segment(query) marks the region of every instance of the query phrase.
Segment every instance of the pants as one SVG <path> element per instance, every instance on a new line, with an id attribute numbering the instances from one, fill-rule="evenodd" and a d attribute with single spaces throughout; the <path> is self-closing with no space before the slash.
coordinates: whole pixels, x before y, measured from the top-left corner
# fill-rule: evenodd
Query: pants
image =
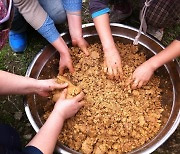
<path id="1" fill-rule="evenodd" d="M 66 13 L 63 6 L 62 0 L 38 0 L 43 9 L 44 9 L 54 22 L 56 24 L 60 24 L 66 21 Z M 16 32 L 19 33 L 26 31 L 27 24 L 25 20 L 22 15 L 21 15 L 16 7 L 14 7 L 14 18 L 12 23 L 11 30 Z"/>
<path id="2" fill-rule="evenodd" d="M 15 149 L 17 150 L 21 150 L 21 145 L 19 136 L 15 129 L 14 129 L 8 125 L 0 124 L 0 153 L 2 153 L 2 154 L 6 152 L 3 150 L 6 150 L 2 147 L 6 147 L 6 149 L 11 150 Z"/>

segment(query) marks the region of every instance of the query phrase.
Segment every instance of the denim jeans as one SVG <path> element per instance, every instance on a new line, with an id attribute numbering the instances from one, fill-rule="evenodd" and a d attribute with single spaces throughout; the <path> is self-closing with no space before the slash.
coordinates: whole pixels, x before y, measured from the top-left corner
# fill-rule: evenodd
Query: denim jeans
<path id="1" fill-rule="evenodd" d="M 63 6 L 62 0 L 38 0 L 43 9 L 44 9 L 54 22 L 56 24 L 60 24 L 66 21 L 66 13 Z M 21 15 L 16 7 L 14 7 L 14 18 L 12 23 L 11 30 L 16 32 L 19 33 L 26 31 L 27 24 L 25 20 L 22 15 Z"/>

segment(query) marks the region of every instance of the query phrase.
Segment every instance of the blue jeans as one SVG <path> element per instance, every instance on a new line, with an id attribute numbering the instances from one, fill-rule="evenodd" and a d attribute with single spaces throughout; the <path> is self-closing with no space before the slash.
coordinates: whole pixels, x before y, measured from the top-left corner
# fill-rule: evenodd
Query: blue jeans
<path id="1" fill-rule="evenodd" d="M 38 0 L 43 9 L 44 9 L 54 22 L 56 24 L 60 24 L 66 21 L 66 13 L 63 6 L 62 0 Z M 25 20 L 22 15 L 21 15 L 16 7 L 14 7 L 14 18 L 12 23 L 11 30 L 16 32 L 19 33 L 26 31 L 27 24 Z"/>

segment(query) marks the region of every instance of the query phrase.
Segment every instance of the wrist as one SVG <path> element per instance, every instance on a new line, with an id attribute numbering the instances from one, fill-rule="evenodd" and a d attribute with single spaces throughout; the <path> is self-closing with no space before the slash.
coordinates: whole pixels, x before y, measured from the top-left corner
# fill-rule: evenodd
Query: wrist
<path id="1" fill-rule="evenodd" d="M 160 67 L 158 63 L 158 61 L 154 60 L 153 57 L 151 58 L 150 59 L 146 61 L 146 64 L 154 71 Z"/>
<path id="2" fill-rule="evenodd" d="M 111 45 L 109 46 L 104 47 L 103 45 L 103 50 L 105 55 L 109 53 L 111 53 L 112 56 L 114 54 L 112 53 L 117 53 L 118 51 L 115 45 Z"/>
<path id="3" fill-rule="evenodd" d="M 66 118 L 63 116 L 62 112 L 60 112 L 57 110 L 56 110 L 55 106 L 51 114 L 53 117 L 58 117 L 61 122 L 62 120 L 63 124 Z"/>
<path id="4" fill-rule="evenodd" d="M 27 78 L 27 82 L 29 83 L 25 91 L 24 92 L 28 94 L 33 93 L 37 93 L 37 92 L 39 88 L 38 80 L 33 78 Z"/>
<path id="5" fill-rule="evenodd" d="M 60 37 L 51 44 L 56 48 L 59 53 L 64 55 L 65 54 L 69 53 L 69 49 L 67 45 L 62 38 L 63 37 Z"/>

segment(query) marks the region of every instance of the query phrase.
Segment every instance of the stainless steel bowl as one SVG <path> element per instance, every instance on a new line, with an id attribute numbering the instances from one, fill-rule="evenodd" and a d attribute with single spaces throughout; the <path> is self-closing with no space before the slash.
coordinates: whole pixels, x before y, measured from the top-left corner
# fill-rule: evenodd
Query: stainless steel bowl
<path id="1" fill-rule="evenodd" d="M 162 105 L 167 109 L 163 113 L 162 119 L 163 123 L 162 127 L 158 133 L 153 139 L 142 146 L 130 152 L 131 154 L 140 153 L 145 153 L 143 154 L 151 153 L 164 143 L 172 134 L 178 126 L 180 121 L 180 67 L 177 61 L 173 60 L 156 71 L 157 75 L 162 76 L 168 80 L 168 84 L 164 84 L 165 81 L 161 80 L 161 88 L 163 89 L 162 98 Z M 58 64 L 53 60 L 58 58 L 58 53 L 53 47 L 49 45 L 39 52 L 29 67 L 27 71 L 26 76 L 37 78 L 51 78 L 57 75 L 58 71 Z M 24 101 L 25 105 L 25 110 L 28 118 L 32 126 L 37 133 L 39 129 L 43 125 L 44 121 L 41 117 L 44 112 L 42 108 L 48 100 L 39 96 L 35 95 L 28 95 Z M 120 24 L 111 24 L 112 33 L 115 40 L 125 43 L 132 43 L 136 35 L 138 30 L 134 28 Z M 139 40 L 139 48 L 144 51 L 148 58 L 156 54 L 165 48 L 158 42 L 154 39 L 148 35 L 142 34 Z M 83 25 L 83 35 L 86 40 L 90 43 L 98 42 L 99 40 L 94 24 L 91 23 Z M 57 143 L 56 150 L 59 153 L 78 153 L 59 143 Z M 71 41 L 70 37 L 68 33 L 64 33 L 62 36 L 66 43 L 70 45 Z M 46 67 L 47 64 L 51 66 L 50 68 Z M 47 75 L 43 74 L 49 74 Z"/>

